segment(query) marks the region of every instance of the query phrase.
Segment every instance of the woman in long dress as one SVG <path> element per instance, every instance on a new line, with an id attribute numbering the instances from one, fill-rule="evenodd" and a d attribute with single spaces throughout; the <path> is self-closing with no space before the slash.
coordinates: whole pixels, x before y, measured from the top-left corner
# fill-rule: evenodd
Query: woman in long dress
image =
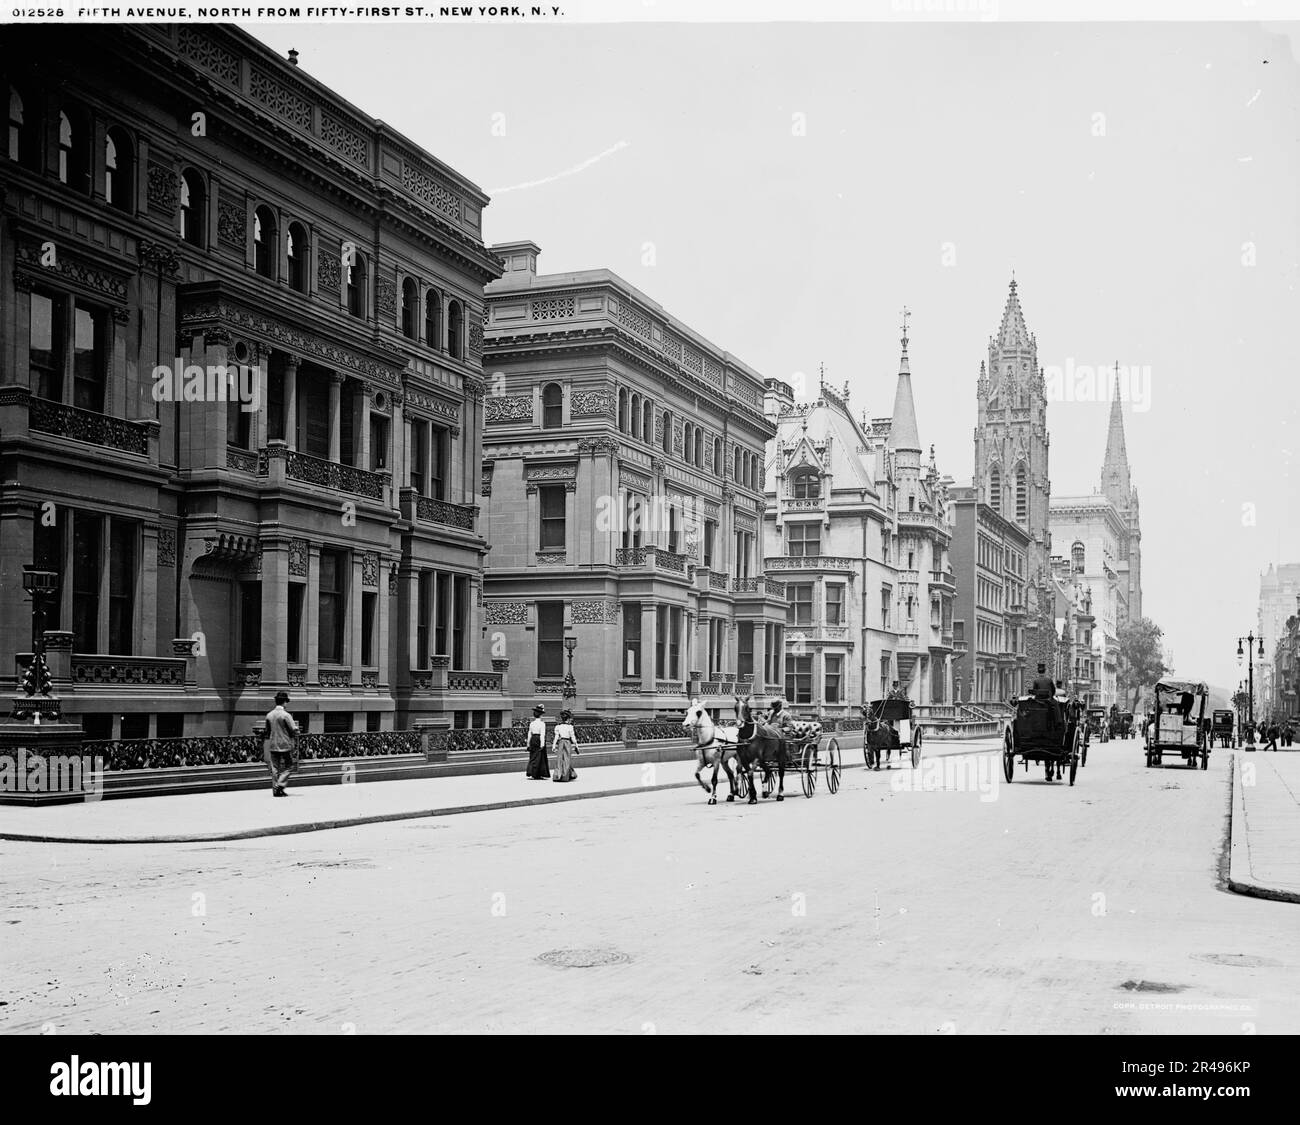
<path id="1" fill-rule="evenodd" d="M 529 760 L 525 778 L 535 780 L 546 780 L 549 776 L 549 772 L 545 746 L 546 728 L 543 716 L 545 712 L 544 705 L 538 704 L 533 711 L 534 718 L 530 724 L 528 732 L 528 740 Z"/>
<path id="2" fill-rule="evenodd" d="M 572 724 L 572 712 L 564 709 L 560 715 L 560 719 L 555 728 L 552 748 L 556 758 L 556 764 L 551 779 L 556 782 L 567 782 L 576 778 L 576 771 L 573 767 L 572 759 L 578 752 L 576 744 L 576 733 Z"/>

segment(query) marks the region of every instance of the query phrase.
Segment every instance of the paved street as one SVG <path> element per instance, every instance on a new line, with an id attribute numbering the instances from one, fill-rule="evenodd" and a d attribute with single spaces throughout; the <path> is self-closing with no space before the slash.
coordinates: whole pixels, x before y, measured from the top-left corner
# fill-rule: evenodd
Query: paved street
<path id="1" fill-rule="evenodd" d="M 1023 771 L 1006 787 L 995 755 L 952 754 L 947 789 L 909 792 L 910 771 L 847 770 L 840 794 L 791 795 L 784 804 L 705 806 L 702 793 L 685 789 L 219 844 L 91 846 L 0 842 L 3 1001 L 0 1030 L 25 1032 L 652 1032 L 1295 1032 L 1300 1030 L 1300 906 L 1238 896 L 1223 890 L 1229 752 L 1215 752 L 1208 772 L 1145 769 L 1137 741 L 1095 746 L 1074 790 Z"/>

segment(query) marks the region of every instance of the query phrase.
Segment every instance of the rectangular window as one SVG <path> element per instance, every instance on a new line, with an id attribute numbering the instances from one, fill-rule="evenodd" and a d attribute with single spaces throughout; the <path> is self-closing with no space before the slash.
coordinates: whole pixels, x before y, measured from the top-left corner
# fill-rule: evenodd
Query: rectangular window
<path id="1" fill-rule="evenodd" d="M 346 610 L 346 592 L 347 557 L 344 552 L 332 551 L 322 551 L 320 555 L 320 575 L 318 609 L 318 659 L 320 663 L 339 664 L 343 662 L 344 644 L 344 629 Z"/>
<path id="2" fill-rule="evenodd" d="M 418 419 L 408 423 L 408 447 L 410 451 L 408 486 L 423 494 L 425 473 L 428 453 L 428 424 Z"/>
<path id="3" fill-rule="evenodd" d="M 56 572 L 62 578 L 65 563 L 63 526 L 68 516 L 68 508 L 50 508 L 47 522 L 46 511 L 37 508 L 33 529 L 33 564 L 36 568 Z M 53 597 L 44 600 L 44 630 L 59 630 L 61 617 L 60 607 L 61 597 Z"/>
<path id="4" fill-rule="evenodd" d="M 672 608 L 669 613 L 669 634 L 668 638 L 669 678 L 673 680 L 679 679 L 681 675 L 680 666 L 680 649 L 682 614 L 682 610 L 678 608 Z"/>
<path id="5" fill-rule="evenodd" d="M 633 549 L 641 547 L 643 542 L 642 533 L 645 519 L 646 499 L 637 494 L 629 492 L 625 494 L 624 526 L 622 530 L 622 545 L 624 549 Z"/>
<path id="6" fill-rule="evenodd" d="M 378 711 L 368 711 L 366 714 L 366 728 L 367 732 L 379 732 L 381 728 L 382 713 Z"/>
<path id="7" fill-rule="evenodd" d="M 268 372 L 267 385 L 267 436 L 269 440 L 283 440 L 285 436 L 284 400 L 285 388 L 285 374 L 282 362 L 277 364 Z"/>
<path id="8" fill-rule="evenodd" d="M 63 377 L 65 336 L 63 299 L 33 291 L 30 298 L 29 362 L 35 393 L 38 397 L 58 402 L 63 401 Z"/>
<path id="9" fill-rule="evenodd" d="M 754 632 L 754 622 L 743 621 L 738 623 L 737 646 L 737 676 L 752 675 L 754 671 L 754 652 L 753 648 Z"/>
<path id="10" fill-rule="evenodd" d="M 564 603 L 560 601 L 537 603 L 537 652 L 538 656 L 537 677 L 562 677 L 564 673 L 563 631 L 564 627 Z"/>
<path id="11" fill-rule="evenodd" d="M 677 553 L 679 540 L 678 517 L 676 508 L 669 505 L 668 512 L 668 529 L 667 550 L 672 553 Z"/>
<path id="12" fill-rule="evenodd" d="M 446 500 L 447 477 L 450 442 L 450 432 L 443 427 L 430 426 L 431 437 L 429 453 L 430 465 L 430 497 L 434 499 Z"/>
<path id="13" fill-rule="evenodd" d="M 369 468 L 371 472 L 382 472 L 387 470 L 389 461 L 389 420 L 382 415 L 370 414 L 370 461 Z"/>
<path id="14" fill-rule="evenodd" d="M 666 679 L 666 646 L 668 626 L 668 609 L 664 606 L 657 606 L 656 611 L 656 666 L 655 671 L 657 679 Z"/>
<path id="15" fill-rule="evenodd" d="M 244 582 L 239 585 L 240 601 L 240 661 L 244 663 L 257 662 L 261 660 L 261 630 L 262 586 L 260 582 Z"/>
<path id="16" fill-rule="evenodd" d="M 890 534 L 888 530 L 881 530 L 882 561 L 887 564 L 890 562 Z"/>
<path id="17" fill-rule="evenodd" d="M 717 527 L 717 522 L 705 519 L 704 523 L 703 536 L 703 552 L 702 565 L 707 569 L 712 569 L 713 565 L 714 549 Z"/>
<path id="18" fill-rule="evenodd" d="M 149 713 L 130 713 L 121 715 L 121 723 L 120 738 L 124 740 L 144 739 L 149 737 Z"/>
<path id="19" fill-rule="evenodd" d="M 313 458 L 328 459 L 330 452 L 329 395 L 327 381 L 314 371 L 310 371 L 305 367 L 300 367 L 297 377 L 297 448 Z"/>
<path id="20" fill-rule="evenodd" d="M 890 628 L 890 623 L 892 596 L 892 588 L 888 586 L 882 586 L 881 593 L 881 606 L 882 628 L 886 629 Z"/>
<path id="21" fill-rule="evenodd" d="M 138 527 L 133 521 L 113 519 L 110 526 L 109 579 L 109 653 L 127 655 L 134 653 L 134 605 L 137 570 L 137 549 Z"/>
<path id="22" fill-rule="evenodd" d="M 469 604 L 469 578 L 464 575 L 455 575 L 453 589 L 452 648 L 450 652 L 452 669 L 463 671 L 466 667 L 466 659 L 465 646 Z"/>
<path id="23" fill-rule="evenodd" d="M 227 417 L 226 436 L 227 444 L 242 449 L 250 449 L 251 439 L 251 424 L 252 414 L 242 409 L 242 405 L 237 398 L 230 398 L 227 404 Z"/>
<path id="24" fill-rule="evenodd" d="M 641 674 L 641 604 L 637 602 L 628 602 L 623 604 L 623 622 L 622 626 L 624 658 L 622 673 L 623 678 L 639 678 Z"/>
<path id="25" fill-rule="evenodd" d="M 357 412 L 357 401 L 356 386 L 351 379 L 344 381 L 340 389 L 340 416 L 339 420 L 340 438 L 340 450 L 339 463 L 357 468 L 358 436 L 356 432 Z"/>
<path id="26" fill-rule="evenodd" d="M 828 704 L 837 704 L 842 702 L 841 687 L 843 657 L 839 655 L 826 655 L 824 669 L 825 677 L 825 697 L 824 702 Z"/>
<path id="27" fill-rule="evenodd" d="M 351 712 L 338 712 L 330 711 L 323 714 L 323 733 L 350 733 L 353 728 L 353 716 Z"/>
<path id="28" fill-rule="evenodd" d="M 425 570 L 418 574 L 417 585 L 417 668 L 424 669 L 430 667 L 430 623 L 433 606 L 433 572 Z"/>
<path id="29" fill-rule="evenodd" d="M 157 737 L 161 739 L 168 738 L 178 738 L 184 736 L 184 713 L 168 713 L 164 712 L 157 715 L 156 723 Z"/>
<path id="30" fill-rule="evenodd" d="M 362 632 L 361 661 L 363 666 L 370 667 L 376 666 L 377 662 L 375 658 L 375 635 L 376 615 L 378 596 L 377 592 L 365 592 L 362 596 Z"/>
<path id="31" fill-rule="evenodd" d="M 785 695 L 790 704 L 808 704 L 812 702 L 812 656 L 794 656 L 787 661 L 787 671 L 785 679 Z"/>
<path id="32" fill-rule="evenodd" d="M 448 647 L 448 629 L 451 616 L 452 576 L 442 572 L 434 572 L 435 594 L 434 655 L 450 655 Z"/>
<path id="33" fill-rule="evenodd" d="M 826 625 L 844 625 L 844 585 L 840 583 L 831 583 L 826 586 Z"/>
<path id="34" fill-rule="evenodd" d="M 890 690 L 891 654 L 882 654 L 881 658 L 880 673 L 880 694 L 881 698 L 885 698 Z"/>
<path id="35" fill-rule="evenodd" d="M 793 625 L 811 625 L 813 618 L 812 610 L 813 588 L 812 583 L 803 583 L 787 585 L 787 623 Z"/>
<path id="36" fill-rule="evenodd" d="M 538 488 L 540 512 L 540 549 L 562 550 L 566 547 L 565 534 L 565 517 L 566 495 L 564 485 L 550 485 Z"/>
<path id="37" fill-rule="evenodd" d="M 820 541 L 821 523 L 794 523 L 787 526 L 789 531 L 787 553 L 793 557 L 815 556 L 820 554 Z"/>
<path id="38" fill-rule="evenodd" d="M 73 548 L 73 618 L 74 650 L 83 653 L 95 653 L 99 652 L 98 621 L 101 571 L 102 565 L 102 517 L 78 512 L 74 517 Z"/>
<path id="39" fill-rule="evenodd" d="M 302 656 L 302 639 L 303 609 L 307 587 L 305 583 L 290 583 L 288 587 L 288 629 L 287 662 L 295 664 L 303 663 Z"/>
<path id="40" fill-rule="evenodd" d="M 105 310 L 78 306 L 75 310 L 73 348 L 74 407 L 103 414 L 106 381 L 109 337 L 108 316 Z"/>

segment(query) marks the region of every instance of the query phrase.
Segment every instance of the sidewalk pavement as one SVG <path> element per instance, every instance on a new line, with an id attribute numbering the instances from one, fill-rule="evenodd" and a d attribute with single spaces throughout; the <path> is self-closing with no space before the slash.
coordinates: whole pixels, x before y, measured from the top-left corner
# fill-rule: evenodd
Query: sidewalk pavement
<path id="1" fill-rule="evenodd" d="M 289 787 L 287 799 L 274 799 L 268 788 L 169 796 L 100 800 L 40 807 L 0 806 L 0 840 L 57 843 L 174 843 L 236 840 L 308 832 L 382 822 L 503 809 L 682 788 L 698 789 L 681 799 L 705 801 L 694 780 L 695 761 L 662 761 L 584 768 L 579 755 L 576 780 L 564 784 L 526 779 L 521 772 L 494 773 L 362 783 Z M 927 749 L 927 757 L 997 752 L 995 740 L 984 739 Z M 803 799 L 798 772 L 786 770 L 786 797 Z M 843 752 L 843 768 L 850 772 L 863 766 L 861 749 Z M 719 772 L 718 799 L 724 802 L 729 791 L 724 772 Z M 825 779 L 819 770 L 817 794 L 825 793 Z"/>
<path id="2" fill-rule="evenodd" d="M 1234 750 L 1229 887 L 1238 893 L 1300 903 L 1300 753 Z"/>

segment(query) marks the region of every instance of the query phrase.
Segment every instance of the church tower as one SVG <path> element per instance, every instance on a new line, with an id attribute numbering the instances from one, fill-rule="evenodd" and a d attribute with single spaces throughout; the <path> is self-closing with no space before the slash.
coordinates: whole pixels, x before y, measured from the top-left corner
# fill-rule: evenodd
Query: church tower
<path id="1" fill-rule="evenodd" d="M 1141 596 L 1141 539 L 1139 501 L 1136 488 L 1131 483 L 1123 421 L 1118 363 L 1116 366 L 1112 394 L 1107 441 L 1101 476 L 1101 491 L 1114 507 L 1127 529 L 1126 556 L 1126 600 L 1128 617 L 1134 621 L 1142 615 Z"/>
<path id="2" fill-rule="evenodd" d="M 1052 665 L 1056 642 L 1050 564 L 1052 550 L 1049 526 L 1050 479 L 1046 389 L 1043 373 L 1038 363 L 1036 338 L 1027 328 L 1013 276 L 998 333 L 989 340 L 987 362 L 982 362 L 977 387 L 977 418 L 973 483 L 979 499 L 1030 535 L 1026 580 L 1029 600 L 1026 628 L 1026 650 L 1030 669 L 1039 660 Z"/>

